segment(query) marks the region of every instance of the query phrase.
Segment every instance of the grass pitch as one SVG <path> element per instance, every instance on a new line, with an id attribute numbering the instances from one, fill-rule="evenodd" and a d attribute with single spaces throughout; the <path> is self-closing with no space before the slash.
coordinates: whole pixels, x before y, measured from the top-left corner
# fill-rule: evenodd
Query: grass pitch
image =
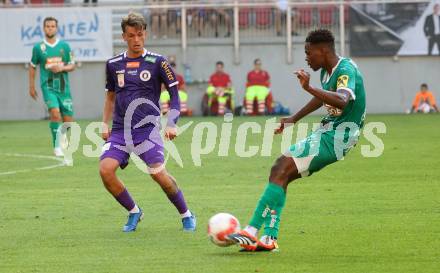
<path id="1" fill-rule="evenodd" d="M 264 125 L 265 118 L 234 118 L 230 153 L 227 157 L 218 157 L 218 141 L 213 153 L 201 156 L 202 167 L 194 167 L 190 150 L 193 128 L 198 122 L 212 121 L 217 124 L 219 136 L 222 119 L 182 119 L 180 125 L 192 120 L 196 123 L 175 142 L 184 163 L 183 169 L 171 160 L 166 167 L 177 179 L 191 209 L 197 213 L 198 229 L 195 234 L 182 233 L 179 216 L 156 184 L 132 164 L 119 174 L 137 202 L 147 212 L 136 233 L 124 234 L 121 229 L 126 220 L 126 213 L 103 188 L 98 172 L 98 159 L 85 157 L 81 149 L 74 153 L 74 167 L 55 167 L 59 162 L 41 155 L 51 156 L 50 136 L 47 122 L 0 122 L 0 272 L 185 272 L 191 273 L 238 272 L 387 272 L 440 272 L 440 115 L 369 115 L 367 122 L 376 121 L 384 122 L 388 128 L 386 134 L 378 134 L 386 146 L 383 155 L 376 158 L 365 158 L 360 155 L 361 145 L 369 143 L 364 137 L 343 161 L 336 163 L 309 177 L 290 185 L 282 218 L 279 242 L 281 249 L 280 253 L 238 253 L 236 247 L 222 248 L 214 246 L 206 237 L 206 226 L 208 218 L 218 212 L 231 212 L 245 225 L 249 219 L 259 197 L 266 184 L 271 165 L 279 155 L 280 137 L 275 138 L 273 156 L 241 158 L 234 153 L 236 128 L 243 122 L 252 120 Z M 248 135 L 247 145 L 262 145 L 262 134 Z M 84 130 L 89 121 L 81 121 L 83 132 L 80 144 L 92 144 L 84 137 Z M 316 122 L 317 118 L 312 117 L 305 121 Z"/>

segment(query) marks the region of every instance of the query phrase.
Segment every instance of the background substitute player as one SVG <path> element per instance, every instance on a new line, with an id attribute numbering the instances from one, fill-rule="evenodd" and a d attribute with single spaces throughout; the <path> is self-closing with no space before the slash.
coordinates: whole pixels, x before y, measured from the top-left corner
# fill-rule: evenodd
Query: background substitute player
<path id="1" fill-rule="evenodd" d="M 310 67 L 315 71 L 321 69 L 321 82 L 323 90 L 309 85 L 310 74 L 301 69 L 295 72 L 303 89 L 313 96 L 309 103 L 293 116 L 281 119 L 281 125 L 274 133 L 281 133 L 285 125 L 297 123 L 300 119 L 324 105 L 328 109 L 328 114 L 321 122 L 320 128 L 313 132 L 304 140 L 292 146 L 288 152 L 278 158 L 271 170 L 268 184 L 257 206 L 249 225 L 243 230 L 229 236 L 229 239 L 242 246 L 244 251 L 273 251 L 277 249 L 277 241 L 281 213 L 285 204 L 287 187 L 290 182 L 298 178 L 307 176 L 341 159 L 358 140 L 360 131 L 365 117 L 365 93 L 363 83 L 363 78 L 356 65 L 349 59 L 337 56 L 335 52 L 334 37 L 330 31 L 322 29 L 310 32 L 307 37 L 305 46 L 306 60 Z M 257 234 L 264 223 L 264 234 L 258 241 Z"/>
<path id="2" fill-rule="evenodd" d="M 138 156 L 152 169 L 151 176 L 162 188 L 181 215 L 184 231 L 194 231 L 196 227 L 195 217 L 188 209 L 183 194 L 179 189 L 174 178 L 164 169 L 164 152 L 163 143 L 160 133 L 160 117 L 159 100 L 161 92 L 161 83 L 165 85 L 170 94 L 170 114 L 165 132 L 165 137 L 171 140 L 176 136 L 176 130 L 175 123 L 179 115 L 179 102 L 176 77 L 168 62 L 162 56 L 147 51 L 144 47 L 147 25 L 143 16 L 135 13 L 131 13 L 122 19 L 121 26 L 123 32 L 122 36 L 128 47 L 127 51 L 107 61 L 106 70 L 106 88 L 107 92 L 103 115 L 104 129 L 103 138 L 107 141 L 103 148 L 100 164 L 100 175 L 106 188 L 129 213 L 128 222 L 123 228 L 123 232 L 130 232 L 135 230 L 143 215 L 143 211 L 136 204 L 122 182 L 116 175 L 117 167 L 126 168 L 131 151 Z M 146 210 L 147 216 L 154 218 L 156 211 Z M 113 111 L 113 121 L 111 134 L 108 125 Z"/>
<path id="3" fill-rule="evenodd" d="M 70 47 L 66 42 L 60 40 L 56 38 L 58 22 L 54 17 L 48 17 L 43 20 L 43 27 L 45 35 L 45 39 L 41 42 L 36 44 L 33 48 L 31 61 L 29 71 L 29 94 L 35 101 L 38 97 L 35 87 L 35 71 L 38 64 L 40 68 L 40 84 L 44 100 L 49 112 L 50 118 L 50 122 L 49 126 L 51 131 L 55 156 L 63 156 L 63 152 L 60 146 L 61 142 L 67 141 L 64 135 L 61 139 L 57 139 L 57 131 L 62 122 L 69 122 L 73 121 L 73 111 L 68 72 L 74 71 L 75 67 Z"/>

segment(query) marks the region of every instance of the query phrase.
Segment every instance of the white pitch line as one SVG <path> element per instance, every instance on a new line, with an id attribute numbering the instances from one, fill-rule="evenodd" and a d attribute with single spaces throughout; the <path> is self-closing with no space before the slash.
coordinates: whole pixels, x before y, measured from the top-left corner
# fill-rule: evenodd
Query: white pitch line
<path id="1" fill-rule="evenodd" d="M 2 154 L 2 155 L 10 157 L 21 157 L 30 158 L 45 159 L 49 159 L 61 162 L 56 164 L 32 169 L 27 169 L 19 170 L 4 172 L 0 173 L 0 177 L 2 175 L 10 175 L 20 173 L 24 173 L 29 172 L 35 170 L 39 171 L 61 167 L 65 165 L 63 159 L 64 158 L 60 158 L 53 156 L 36 155 L 30 154 L 10 153 L 6 153 Z"/>

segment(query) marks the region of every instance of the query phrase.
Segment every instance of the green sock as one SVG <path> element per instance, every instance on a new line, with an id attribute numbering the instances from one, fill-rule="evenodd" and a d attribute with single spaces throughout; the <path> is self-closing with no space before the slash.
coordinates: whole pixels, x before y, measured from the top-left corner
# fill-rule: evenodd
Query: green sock
<path id="1" fill-rule="evenodd" d="M 271 216 L 271 211 L 274 210 L 278 213 L 278 211 L 282 212 L 279 208 L 284 206 L 286 195 L 283 188 L 276 184 L 269 182 L 265 190 L 258 203 L 252 218 L 249 225 L 257 229 L 261 229 L 262 226 L 266 218 Z M 281 206 L 278 204 L 282 204 Z"/>
<path id="2" fill-rule="evenodd" d="M 269 215 L 266 216 L 264 223 L 264 235 L 270 236 L 275 238 L 279 237 L 278 236 L 280 221 L 280 217 L 285 204 L 286 196 L 284 193 L 283 199 L 282 197 L 277 204 L 273 207 Z"/>
<path id="3" fill-rule="evenodd" d="M 52 140 L 53 147 L 59 147 L 59 141 L 57 139 L 57 133 L 59 126 L 60 128 L 61 122 L 55 122 L 51 121 L 49 124 L 50 130 L 51 130 Z"/>

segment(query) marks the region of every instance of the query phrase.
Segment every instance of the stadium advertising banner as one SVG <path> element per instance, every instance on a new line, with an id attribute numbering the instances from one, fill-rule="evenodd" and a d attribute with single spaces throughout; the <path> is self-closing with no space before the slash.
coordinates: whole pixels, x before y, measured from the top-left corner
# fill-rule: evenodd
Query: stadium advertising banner
<path id="1" fill-rule="evenodd" d="M 364 4 L 352 4 L 350 12 L 350 48 L 352 56 L 381 56 L 426 55 L 440 55 L 440 1 L 434 0 L 430 2 L 418 3 L 396 3 Z"/>
<path id="2" fill-rule="evenodd" d="M 113 55 L 112 38 L 111 10 L 103 8 L 36 8 L 32 9 L 0 9 L 0 33 L 2 33 L 2 43 L 0 43 L 0 63 L 25 63 L 30 61 L 33 47 L 35 43 L 41 42 L 44 38 L 43 23 L 44 18 L 50 16 L 55 17 L 58 21 L 58 38 L 66 41 L 70 46 L 76 61 L 102 61 L 107 59 Z"/>

